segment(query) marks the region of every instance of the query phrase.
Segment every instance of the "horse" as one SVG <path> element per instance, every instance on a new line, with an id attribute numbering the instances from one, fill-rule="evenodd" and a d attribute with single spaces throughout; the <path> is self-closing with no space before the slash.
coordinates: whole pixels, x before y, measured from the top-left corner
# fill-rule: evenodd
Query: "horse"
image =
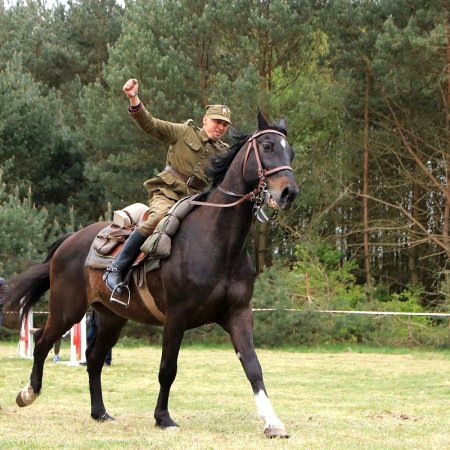
<path id="1" fill-rule="evenodd" d="M 109 300 L 111 295 L 102 278 L 104 271 L 86 267 L 85 262 L 94 239 L 110 222 L 97 222 L 59 239 L 49 250 L 46 260 L 29 268 L 12 279 L 7 295 L 6 302 L 12 310 L 22 310 L 22 320 L 45 292 L 49 289 L 49 315 L 44 327 L 36 331 L 32 371 L 28 383 L 17 393 L 16 402 L 20 407 L 31 405 L 41 393 L 44 363 L 55 341 L 81 320 L 89 307 L 94 307 L 99 319 L 98 332 L 86 350 L 87 368 L 91 401 L 91 417 L 99 422 L 115 420 L 106 410 L 102 396 L 101 374 L 106 354 L 115 345 L 126 322 L 131 320 L 146 324 L 163 326 L 162 351 L 158 376 L 160 387 L 154 413 L 155 425 L 161 429 L 179 427 L 168 412 L 169 393 L 176 376 L 179 351 L 186 330 L 213 323 L 219 324 L 229 335 L 236 354 L 250 383 L 256 403 L 258 415 L 264 422 L 264 434 L 268 437 L 290 437 L 284 425 L 275 413 L 266 391 L 261 367 L 253 344 L 253 315 L 251 303 L 256 273 L 246 245 L 256 211 L 267 202 L 273 210 L 288 210 L 299 191 L 291 166 L 294 152 L 287 140 L 287 121 L 283 119 L 270 125 L 262 115 L 258 112 L 258 130 L 252 134 L 235 133 L 235 142 L 226 154 L 211 159 L 208 174 L 212 182 L 210 190 L 194 200 L 195 206 L 182 222 L 172 241 L 171 255 L 161 261 L 160 267 L 145 274 L 148 289 L 163 317 L 158 319 L 142 301 L 134 285 L 130 285 L 130 302 L 126 308 Z"/>

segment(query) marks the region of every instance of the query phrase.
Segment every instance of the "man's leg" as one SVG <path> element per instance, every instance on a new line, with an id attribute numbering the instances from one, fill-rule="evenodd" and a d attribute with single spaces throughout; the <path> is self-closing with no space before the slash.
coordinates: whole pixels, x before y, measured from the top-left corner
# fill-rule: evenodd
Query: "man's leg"
<path id="1" fill-rule="evenodd" d="M 146 240 L 153 232 L 156 226 L 170 208 L 176 201 L 166 197 L 161 193 L 155 193 L 152 197 L 150 205 L 150 211 L 146 222 L 133 231 L 127 240 L 119 253 L 111 264 L 106 270 L 104 277 L 106 284 L 110 290 L 120 295 L 124 294 L 123 280 L 124 274 L 129 267 L 140 252 L 140 248 Z"/>
<path id="2" fill-rule="evenodd" d="M 150 203 L 150 208 L 147 220 L 142 224 L 138 228 L 138 229 L 142 235 L 149 237 L 153 232 L 160 220 L 164 217 L 167 212 L 176 202 L 176 200 L 167 197 L 161 193 L 158 192 L 153 194 Z"/>
<path id="3" fill-rule="evenodd" d="M 61 338 L 59 338 L 54 344 L 53 350 L 54 348 L 54 355 L 53 360 L 56 364 L 60 359 L 59 355 L 61 343 Z"/>
<path id="4" fill-rule="evenodd" d="M 111 264 L 106 270 L 104 277 L 108 288 L 119 295 L 123 294 L 125 289 L 123 283 L 124 274 L 130 266 L 139 253 L 140 248 L 147 238 L 140 233 L 139 229 L 135 229 L 128 238 L 121 250 Z"/>

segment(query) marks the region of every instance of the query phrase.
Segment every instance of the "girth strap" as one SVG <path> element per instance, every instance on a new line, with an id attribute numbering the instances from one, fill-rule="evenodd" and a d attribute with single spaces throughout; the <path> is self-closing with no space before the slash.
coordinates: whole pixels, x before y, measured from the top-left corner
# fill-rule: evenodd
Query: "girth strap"
<path id="1" fill-rule="evenodd" d="M 164 325 L 165 317 L 161 310 L 157 306 L 155 301 L 149 290 L 146 278 L 144 264 L 143 267 L 138 270 L 134 270 L 134 281 L 137 288 L 140 296 L 142 300 L 145 305 L 153 315 L 156 318 Z M 140 269 L 143 271 L 143 276 L 141 280 L 139 274 Z"/>

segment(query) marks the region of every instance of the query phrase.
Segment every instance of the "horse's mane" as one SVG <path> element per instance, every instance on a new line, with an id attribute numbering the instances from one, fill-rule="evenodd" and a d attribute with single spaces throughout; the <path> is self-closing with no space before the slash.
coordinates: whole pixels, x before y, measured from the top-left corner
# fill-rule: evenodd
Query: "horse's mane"
<path id="1" fill-rule="evenodd" d="M 211 158 L 205 171 L 206 175 L 212 182 L 212 188 L 217 187 L 223 179 L 228 169 L 238 152 L 251 136 L 250 134 L 244 134 L 230 128 L 230 135 L 235 141 L 228 151 L 228 152 L 222 155 L 216 155 Z"/>
<path id="2" fill-rule="evenodd" d="M 235 141 L 226 154 L 213 156 L 210 160 L 209 165 L 206 169 L 205 172 L 207 176 L 212 182 L 212 188 L 213 188 L 219 185 L 223 179 L 228 169 L 235 157 L 242 147 L 250 138 L 255 133 L 245 134 L 240 132 L 230 127 L 229 135 L 230 133 L 230 138 Z M 277 130 L 287 136 L 287 131 L 275 123 L 259 129 L 258 131 L 262 131 L 265 129 Z"/>

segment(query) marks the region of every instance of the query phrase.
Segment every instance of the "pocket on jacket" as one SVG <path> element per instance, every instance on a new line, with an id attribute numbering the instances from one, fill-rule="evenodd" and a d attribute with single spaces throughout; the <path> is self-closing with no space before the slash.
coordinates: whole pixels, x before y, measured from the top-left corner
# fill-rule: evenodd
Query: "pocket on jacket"
<path id="1" fill-rule="evenodd" d="M 174 175 L 167 171 L 162 171 L 158 176 L 164 183 L 170 186 L 174 185 L 176 183 L 177 179 Z"/>
<path id="2" fill-rule="evenodd" d="M 199 151 L 201 147 L 201 143 L 198 140 L 197 136 L 194 134 L 189 133 L 184 136 L 184 141 L 186 145 L 190 147 L 190 149 L 195 151 Z"/>

